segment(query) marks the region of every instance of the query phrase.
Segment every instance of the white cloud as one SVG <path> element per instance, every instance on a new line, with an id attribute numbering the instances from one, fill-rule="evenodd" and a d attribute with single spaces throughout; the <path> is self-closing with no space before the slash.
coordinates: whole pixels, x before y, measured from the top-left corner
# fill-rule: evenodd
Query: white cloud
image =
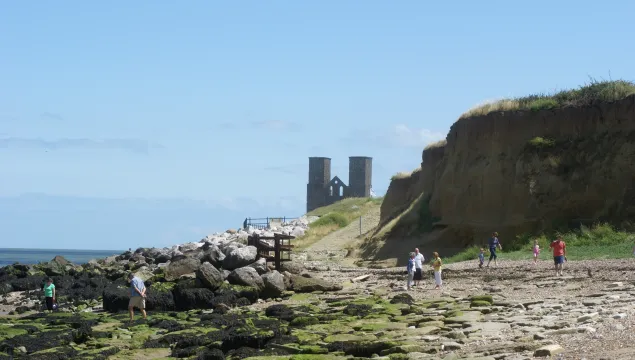
<path id="1" fill-rule="evenodd" d="M 392 139 L 394 145 L 404 147 L 424 147 L 429 144 L 446 138 L 446 134 L 422 128 L 420 129 L 410 128 L 403 124 L 397 124 L 393 130 Z"/>

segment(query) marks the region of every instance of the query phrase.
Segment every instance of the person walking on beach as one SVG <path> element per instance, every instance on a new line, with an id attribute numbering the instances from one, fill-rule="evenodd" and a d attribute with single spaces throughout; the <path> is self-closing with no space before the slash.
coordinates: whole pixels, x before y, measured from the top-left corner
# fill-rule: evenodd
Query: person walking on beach
<path id="1" fill-rule="evenodd" d="M 415 255 L 414 253 L 410 253 L 410 255 L 407 266 L 407 290 L 410 290 L 411 285 L 413 281 L 415 270 Z"/>
<path id="2" fill-rule="evenodd" d="M 492 236 L 488 241 L 490 255 L 488 263 L 486 267 L 489 267 L 490 264 L 493 258 L 495 265 L 496 267 L 497 265 L 497 257 L 496 250 L 498 247 L 501 251 L 502 250 L 502 246 L 498 238 L 498 233 L 494 232 Z"/>
<path id="3" fill-rule="evenodd" d="M 432 266 L 434 270 L 435 286 L 436 284 L 435 289 L 440 289 L 440 288 L 442 284 L 441 271 L 442 265 L 442 261 L 437 252 L 434 252 L 433 255 Z"/>
<path id="4" fill-rule="evenodd" d="M 47 310 L 52 312 L 54 307 L 53 306 L 55 302 L 55 297 L 56 293 L 52 278 L 49 277 L 46 283 L 43 288 L 44 292 L 46 306 Z"/>
<path id="5" fill-rule="evenodd" d="M 534 240 L 533 253 L 534 261 L 534 265 L 537 265 L 537 261 L 539 256 L 540 250 L 539 244 L 537 239 Z"/>
<path id="6" fill-rule="evenodd" d="M 141 311 L 144 321 L 147 317 L 145 309 L 146 289 L 143 281 L 132 273 L 128 274 L 128 279 L 131 285 L 130 288 L 130 298 L 128 307 L 130 318 L 130 322 L 133 323 L 134 313 L 134 307 L 137 307 Z"/>
<path id="7" fill-rule="evenodd" d="M 563 265 L 566 260 L 566 243 L 563 241 L 561 236 L 558 236 L 557 239 L 551 242 L 550 247 L 552 249 L 553 253 L 556 276 L 563 276 Z"/>
<path id="8" fill-rule="evenodd" d="M 478 256 L 479 262 L 479 268 L 482 268 L 484 264 L 484 260 L 485 256 L 484 255 L 485 251 L 484 248 L 480 248 L 480 252 Z"/>
<path id="9" fill-rule="evenodd" d="M 424 256 L 420 253 L 418 248 L 415 248 L 415 267 L 414 282 L 414 286 L 418 286 L 420 281 L 421 279 L 422 281 L 422 265 L 425 260 Z"/>

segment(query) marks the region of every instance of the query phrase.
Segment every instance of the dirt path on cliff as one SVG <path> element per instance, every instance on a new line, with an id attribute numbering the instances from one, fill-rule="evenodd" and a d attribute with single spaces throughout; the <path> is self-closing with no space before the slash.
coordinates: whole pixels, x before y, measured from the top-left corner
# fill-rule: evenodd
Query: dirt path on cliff
<path id="1" fill-rule="evenodd" d="M 306 260 L 311 261 L 330 261 L 341 262 L 346 256 L 348 251 L 347 247 L 353 243 L 360 235 L 360 223 L 359 218 L 352 221 L 349 225 L 326 236 L 305 250 Z M 380 216 L 380 207 L 374 207 L 362 216 L 361 225 L 361 234 L 365 234 L 373 229 L 379 224 Z"/>

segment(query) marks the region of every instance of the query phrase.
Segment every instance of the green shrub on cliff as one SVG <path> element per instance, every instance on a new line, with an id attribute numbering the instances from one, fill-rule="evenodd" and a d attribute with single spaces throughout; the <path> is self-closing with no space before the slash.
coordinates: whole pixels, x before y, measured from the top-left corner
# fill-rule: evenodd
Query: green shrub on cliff
<path id="1" fill-rule="evenodd" d="M 323 216 L 311 224 L 312 227 L 324 226 L 335 225 L 341 228 L 346 226 L 351 222 L 347 217 L 340 213 L 335 212 Z"/>
<path id="2" fill-rule="evenodd" d="M 585 106 L 590 105 L 596 102 L 610 102 L 622 99 L 630 95 L 635 94 L 635 83 L 630 81 L 623 80 L 609 81 L 598 81 L 592 78 L 589 83 L 576 89 L 562 91 L 551 94 L 537 94 L 524 97 L 509 99 L 503 99 L 498 101 L 486 103 L 475 107 L 462 114 L 460 119 L 484 115 L 494 112 L 501 111 L 528 110 L 535 111 L 570 106 Z"/>
<path id="3" fill-rule="evenodd" d="M 529 142 L 530 145 L 536 148 L 544 148 L 551 147 L 556 144 L 553 140 L 544 138 L 542 137 L 536 137 L 532 139 Z"/>

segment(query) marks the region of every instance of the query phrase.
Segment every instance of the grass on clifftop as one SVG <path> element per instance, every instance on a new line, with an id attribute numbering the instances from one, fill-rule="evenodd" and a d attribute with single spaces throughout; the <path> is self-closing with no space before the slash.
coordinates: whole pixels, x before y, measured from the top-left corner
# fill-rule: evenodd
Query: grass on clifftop
<path id="1" fill-rule="evenodd" d="M 510 99 L 504 99 L 493 102 L 486 103 L 475 107 L 462 114 L 460 119 L 484 115 L 494 112 L 501 111 L 526 110 L 536 111 L 540 110 L 557 108 L 569 106 L 581 106 L 590 105 L 597 101 L 610 102 L 622 99 L 630 95 L 635 94 L 635 83 L 630 81 L 623 80 L 609 81 L 598 81 L 592 78 L 589 83 L 582 86 L 577 89 L 567 90 L 562 91 L 551 94 L 538 94 L 522 97 Z"/>
<path id="2" fill-rule="evenodd" d="M 293 240 L 294 247 L 299 250 L 307 248 L 329 234 L 339 229 L 347 226 L 352 221 L 363 215 L 373 208 L 381 205 L 383 198 L 347 198 L 333 204 L 313 210 L 306 215 L 311 216 L 320 216 L 320 218 L 309 225 L 309 228 L 303 236 Z"/>
<path id="3" fill-rule="evenodd" d="M 635 234 L 616 230 L 608 224 L 601 224 L 591 228 L 587 228 L 562 234 L 567 248 L 567 260 L 612 259 L 629 258 L 633 256 L 633 248 L 635 244 Z M 537 239 L 541 250 L 540 259 L 552 259 L 549 244 L 557 235 L 548 236 L 542 235 L 538 237 L 520 236 L 515 240 L 523 243 L 519 250 L 511 251 L 505 251 L 506 247 L 505 239 L 501 238 L 503 250 L 497 252 L 499 259 L 510 260 L 533 260 L 533 249 L 534 239 Z M 475 246 L 446 259 L 447 263 L 466 261 L 477 261 L 479 251 L 479 247 Z M 486 262 L 489 255 L 486 244 L 482 244 L 486 251 Z"/>
<path id="4" fill-rule="evenodd" d="M 409 172 L 407 171 L 403 171 L 396 174 L 391 177 L 391 181 L 396 180 L 404 179 L 409 178 L 414 174 L 421 171 L 422 170 L 421 167 L 419 167 Z"/>

